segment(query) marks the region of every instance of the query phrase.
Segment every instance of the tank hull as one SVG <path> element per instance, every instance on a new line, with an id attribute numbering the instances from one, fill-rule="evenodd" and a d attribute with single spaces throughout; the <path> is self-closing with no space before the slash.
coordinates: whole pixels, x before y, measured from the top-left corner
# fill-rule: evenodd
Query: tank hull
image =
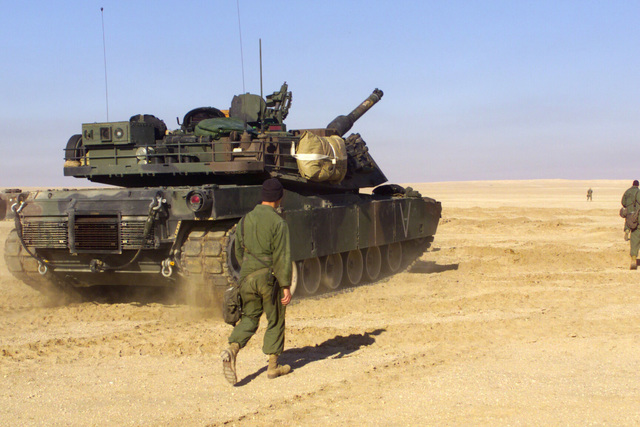
<path id="1" fill-rule="evenodd" d="M 16 277 L 39 290 L 79 288 L 93 286 L 134 286 L 144 285 L 176 287 L 186 285 L 209 294 L 224 287 L 237 276 L 238 265 L 233 256 L 235 224 L 260 201 L 260 185 L 208 185 L 193 187 L 178 187 L 53 190 L 31 192 L 20 206 L 15 218 L 16 228 L 5 243 L 5 257 L 8 268 Z M 327 287 L 335 289 L 344 282 L 354 284 L 380 276 L 370 272 L 397 272 L 397 251 L 401 252 L 401 265 L 405 266 L 428 248 L 436 232 L 441 212 L 440 202 L 424 197 L 388 196 L 353 193 L 308 195 L 286 190 L 282 214 L 290 228 L 292 254 L 303 289 L 308 293 L 316 293 L 319 283 L 328 283 Z M 195 193 L 203 206 L 190 204 Z M 336 264 L 341 264 L 342 275 L 336 273 Z"/>

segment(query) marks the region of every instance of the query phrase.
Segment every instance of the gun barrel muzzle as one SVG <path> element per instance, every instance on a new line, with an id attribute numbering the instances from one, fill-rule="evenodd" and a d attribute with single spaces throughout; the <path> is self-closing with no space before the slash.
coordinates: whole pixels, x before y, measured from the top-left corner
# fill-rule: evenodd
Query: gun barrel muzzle
<path id="1" fill-rule="evenodd" d="M 347 116 L 341 115 L 335 118 L 327 127 L 329 129 L 335 129 L 338 133 L 338 135 L 343 136 L 346 132 L 350 130 L 354 123 L 382 98 L 383 92 L 376 88 L 371 95 L 350 113 Z"/>
<path id="2" fill-rule="evenodd" d="M 348 115 L 354 122 L 360 118 L 363 115 L 374 105 L 381 99 L 383 95 L 383 91 L 376 88 L 368 98 L 364 101 L 357 107 Z"/>

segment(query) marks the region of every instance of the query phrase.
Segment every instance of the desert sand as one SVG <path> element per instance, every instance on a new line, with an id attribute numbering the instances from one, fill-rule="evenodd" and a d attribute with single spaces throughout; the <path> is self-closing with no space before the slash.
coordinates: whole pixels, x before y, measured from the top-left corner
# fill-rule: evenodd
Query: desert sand
<path id="1" fill-rule="evenodd" d="M 9 425 L 176 425 L 538 425 L 640 425 L 640 271 L 629 271 L 628 243 L 623 240 L 623 223 L 618 214 L 620 197 L 631 181 L 584 181 L 540 180 L 412 184 L 415 189 L 442 202 L 443 216 L 433 247 L 406 272 L 329 296 L 295 298 L 287 313 L 287 344 L 281 361 L 293 366 L 293 374 L 270 381 L 266 376 L 266 358 L 261 351 L 263 326 L 238 357 L 239 384 L 233 388 L 223 379 L 219 354 L 231 329 L 209 311 L 171 302 L 166 296 L 145 294 L 114 303 L 100 301 L 56 306 L 12 277 L 0 259 L 0 420 Z M 13 223 L 0 222 L 0 238 L 4 240 Z M 588 187 L 594 190 L 593 202 L 585 201 Z"/>

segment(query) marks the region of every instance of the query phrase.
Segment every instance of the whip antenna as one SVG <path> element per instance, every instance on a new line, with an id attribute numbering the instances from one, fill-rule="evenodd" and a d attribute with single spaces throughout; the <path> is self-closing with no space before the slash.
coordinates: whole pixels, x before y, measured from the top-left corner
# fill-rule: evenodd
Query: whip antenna
<path id="1" fill-rule="evenodd" d="M 243 52 L 243 48 L 241 30 L 240 11 L 239 4 L 239 0 L 237 0 L 238 23 L 239 27 L 239 35 L 240 43 L 241 59 L 242 79 L 243 91 L 243 95 L 245 92 L 245 80 L 244 71 Z"/>
<path id="2" fill-rule="evenodd" d="M 109 120 L 109 115 L 108 92 L 107 65 L 106 50 L 105 31 L 104 22 L 104 18 L 103 7 L 100 8 L 101 12 L 102 21 L 103 43 L 104 66 L 105 78 L 105 87 L 106 103 L 106 107 L 107 123 Z"/>
<path id="3" fill-rule="evenodd" d="M 261 39 L 259 39 L 259 49 L 260 69 L 260 93 L 261 99 L 263 96 L 263 84 L 262 61 L 262 54 Z"/>

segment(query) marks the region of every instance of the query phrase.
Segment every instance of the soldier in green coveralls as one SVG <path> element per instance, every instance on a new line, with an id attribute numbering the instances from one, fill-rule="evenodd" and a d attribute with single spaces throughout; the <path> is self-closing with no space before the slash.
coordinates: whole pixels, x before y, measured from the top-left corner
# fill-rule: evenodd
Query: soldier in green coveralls
<path id="1" fill-rule="evenodd" d="M 236 364 L 236 357 L 239 350 L 244 347 L 258 329 L 260 318 L 264 312 L 267 318 L 268 323 L 263 342 L 263 352 L 269 356 L 267 376 L 271 379 L 288 374 L 291 369 L 289 365 L 278 365 L 277 361 L 284 348 L 285 322 L 285 307 L 291 300 L 290 286 L 292 275 L 292 265 L 288 225 L 276 210 L 283 199 L 283 187 L 277 179 L 271 178 L 264 182 L 262 188 L 262 203 L 258 205 L 239 222 L 236 231 L 235 254 L 241 266 L 240 275 L 240 293 L 242 301 L 242 316 L 229 338 L 229 346 L 222 354 L 224 376 L 232 385 L 237 383 Z"/>
<path id="2" fill-rule="evenodd" d="M 640 209 L 640 196 L 639 181 L 634 179 L 632 187 L 626 190 L 622 198 L 621 203 L 627 210 L 627 217 L 633 213 L 638 209 Z M 637 269 L 637 258 L 640 247 L 640 227 L 630 230 L 625 220 L 625 239 L 630 234 L 629 238 L 630 242 L 630 250 L 631 262 L 630 269 L 635 270 Z"/>

